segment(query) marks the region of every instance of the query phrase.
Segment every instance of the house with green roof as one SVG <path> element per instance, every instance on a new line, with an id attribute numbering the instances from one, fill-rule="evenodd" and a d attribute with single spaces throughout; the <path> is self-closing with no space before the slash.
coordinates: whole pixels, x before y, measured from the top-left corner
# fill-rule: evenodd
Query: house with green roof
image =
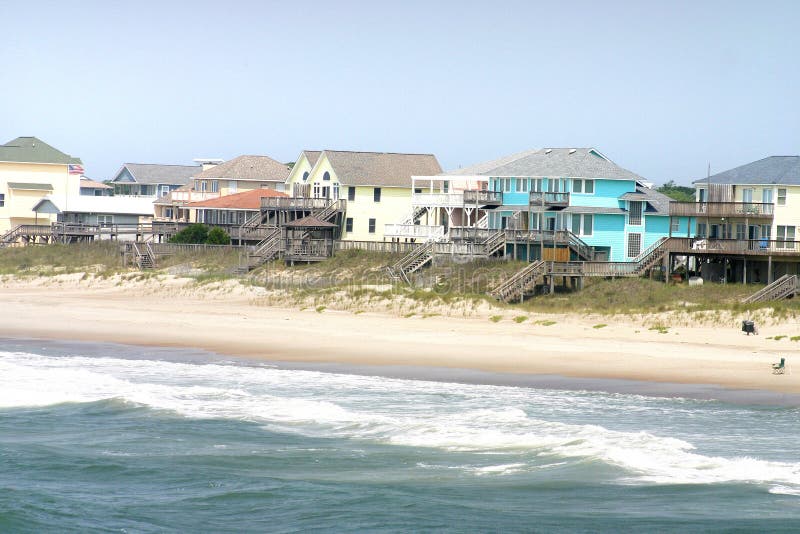
<path id="1" fill-rule="evenodd" d="M 38 215 L 32 208 L 47 195 L 60 195 L 68 202 L 70 198 L 80 196 L 80 180 L 83 170 L 81 160 L 63 152 L 35 137 L 23 136 L 0 145 L 0 236 L 21 224 L 49 224 L 55 220 L 49 215 Z"/>

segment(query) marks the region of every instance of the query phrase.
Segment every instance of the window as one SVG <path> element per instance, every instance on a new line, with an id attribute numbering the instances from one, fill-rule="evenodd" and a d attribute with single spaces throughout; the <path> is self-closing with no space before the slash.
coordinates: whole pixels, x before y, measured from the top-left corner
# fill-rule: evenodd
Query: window
<path id="1" fill-rule="evenodd" d="M 173 208 L 169 207 L 165 208 L 165 217 L 168 219 L 172 219 L 173 217 Z"/>
<path id="2" fill-rule="evenodd" d="M 317 182 L 313 184 L 313 198 L 320 198 L 320 194 L 321 192 L 320 188 L 320 184 Z"/>
<path id="3" fill-rule="evenodd" d="M 588 180 L 584 180 L 584 193 L 587 194 L 594 194 L 595 186 L 594 180 L 592 179 L 586 179 Z"/>
<path id="4" fill-rule="evenodd" d="M 523 193 L 528 191 L 528 180 L 523 178 L 517 178 L 516 181 L 516 192 L 521 192 Z"/>
<path id="5" fill-rule="evenodd" d="M 353 218 L 351 217 L 347 217 L 345 223 L 345 231 L 348 232 L 352 232 L 353 230 Z"/>
<path id="6" fill-rule="evenodd" d="M 368 222 L 368 232 L 371 233 L 375 233 L 376 225 L 376 219 L 374 218 L 370 218 Z"/>
<path id="7" fill-rule="evenodd" d="M 707 235 L 707 227 L 706 223 L 697 223 L 697 227 L 696 236 L 701 238 L 705 238 Z"/>
<path id="8" fill-rule="evenodd" d="M 206 192 L 207 188 L 207 181 L 203 180 L 204 181 L 200 181 L 200 191 L 202 192 Z"/>
<path id="9" fill-rule="evenodd" d="M 307 171 L 303 173 L 302 180 L 306 182 L 309 176 L 309 172 Z"/>
<path id="10" fill-rule="evenodd" d="M 105 228 L 109 227 L 113 225 L 113 215 L 98 215 L 97 218 L 97 222 L 100 227 L 105 227 Z"/>
<path id="11" fill-rule="evenodd" d="M 238 182 L 235 180 L 229 180 L 228 184 L 229 194 L 232 194 L 237 192 L 238 188 Z"/>
<path id="12" fill-rule="evenodd" d="M 796 245 L 794 244 L 796 227 L 794 226 L 790 226 L 778 225 L 776 229 L 776 238 L 778 242 L 777 245 L 778 248 L 794 249 Z"/>
<path id="13" fill-rule="evenodd" d="M 706 190 L 702 188 L 701 188 L 699 189 L 698 190 L 698 202 L 705 202 L 706 196 Z"/>
<path id="14" fill-rule="evenodd" d="M 773 201 L 773 190 L 771 189 L 763 189 L 762 192 L 762 203 L 767 204 L 771 204 Z"/>
<path id="15" fill-rule="evenodd" d="M 356 196 L 356 187 L 352 186 L 348 187 L 348 201 L 354 201 Z"/>
<path id="16" fill-rule="evenodd" d="M 583 193 L 583 181 L 579 179 L 574 179 L 572 182 L 572 192 L 575 193 Z"/>
<path id="17" fill-rule="evenodd" d="M 376 187 L 375 189 L 374 187 L 373 198 L 374 202 L 380 202 L 381 200 L 381 188 Z"/>
<path id="18" fill-rule="evenodd" d="M 629 204 L 628 225 L 642 225 L 642 201 L 630 201 Z"/>
<path id="19" fill-rule="evenodd" d="M 5 203 L 5 194 L 0 194 L 0 207 L 4 207 Z"/>
<path id="20" fill-rule="evenodd" d="M 330 181 L 331 177 L 330 178 L 330 173 L 327 171 L 326 171 L 323 176 L 323 180 L 326 181 Z"/>
<path id="21" fill-rule="evenodd" d="M 786 205 L 786 203 L 787 189 L 783 188 L 778 188 L 777 193 L 777 205 Z"/>
<path id="22" fill-rule="evenodd" d="M 628 233 L 627 252 L 627 257 L 632 258 L 637 257 L 641 251 L 641 233 Z"/>
<path id="23" fill-rule="evenodd" d="M 218 193 L 219 191 L 219 184 L 218 180 L 212 180 L 211 183 L 211 192 L 214 193 Z"/>
<path id="24" fill-rule="evenodd" d="M 548 192 L 561 192 L 564 188 L 564 179 L 550 178 L 548 181 Z"/>
<path id="25" fill-rule="evenodd" d="M 751 188 L 746 188 L 742 190 L 742 202 L 745 203 L 752 203 L 753 201 L 753 194 L 754 190 Z"/>
<path id="26" fill-rule="evenodd" d="M 760 235 L 762 240 L 766 240 L 769 241 L 771 236 L 771 226 L 767 224 L 760 226 Z"/>
<path id="27" fill-rule="evenodd" d="M 577 235 L 586 236 L 591 236 L 593 231 L 593 214 L 572 214 L 572 232 Z"/>
<path id="28" fill-rule="evenodd" d="M 746 227 L 744 223 L 737 223 L 736 226 L 736 239 L 739 240 L 744 240 L 745 238 Z"/>
<path id="29" fill-rule="evenodd" d="M 340 195 L 340 185 L 338 182 L 333 184 L 333 200 L 338 200 Z"/>
<path id="30" fill-rule="evenodd" d="M 159 196 L 165 196 L 169 194 L 170 190 L 170 186 L 168 185 L 160 185 L 159 187 L 160 191 L 159 192 Z"/>
<path id="31" fill-rule="evenodd" d="M 673 233 L 677 233 L 680 229 L 680 220 L 676 218 L 671 219 L 671 232 Z"/>
<path id="32" fill-rule="evenodd" d="M 535 179 L 531 179 L 531 191 L 538 192 L 542 192 L 542 179 L 540 178 L 533 178 Z"/>

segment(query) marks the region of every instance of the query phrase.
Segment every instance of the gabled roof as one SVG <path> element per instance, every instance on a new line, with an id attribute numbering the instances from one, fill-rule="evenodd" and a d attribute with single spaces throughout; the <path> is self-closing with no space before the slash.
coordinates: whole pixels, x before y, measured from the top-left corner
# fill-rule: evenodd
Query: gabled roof
<path id="1" fill-rule="evenodd" d="M 114 182 L 126 168 L 137 184 L 158 184 L 181 185 L 187 184 L 191 178 L 202 171 L 202 166 L 198 165 L 187 166 L 180 165 L 145 164 L 135 163 L 125 163 L 115 175 Z"/>
<path id="2" fill-rule="evenodd" d="M 340 182 L 344 185 L 364 186 L 411 187 L 412 183 L 411 176 L 428 176 L 442 173 L 441 167 L 433 154 L 415 154 L 339 151 L 326 150 L 322 154 L 327 158 Z"/>
<path id="3" fill-rule="evenodd" d="M 494 177 L 554 177 L 599 178 L 625 180 L 644 181 L 642 177 L 617 165 L 594 148 L 547 148 L 530 150 L 487 162 L 477 164 L 467 168 L 450 171 L 448 175 L 482 175 Z"/>
<path id="4" fill-rule="evenodd" d="M 306 158 L 312 167 L 316 164 L 322 152 L 318 151 L 304 150 L 302 153 Z"/>
<path id="5" fill-rule="evenodd" d="M 41 163 L 58 164 L 82 164 L 81 160 L 64 153 L 35 137 L 19 137 L 0 146 L 0 161 L 7 162 Z"/>
<path id="6" fill-rule="evenodd" d="M 222 209 L 259 210 L 261 205 L 261 198 L 266 197 L 288 197 L 285 193 L 270 189 L 255 189 L 255 190 L 227 195 L 212 199 L 188 203 L 184 207 L 191 208 Z"/>
<path id="7" fill-rule="evenodd" d="M 212 167 L 197 175 L 196 179 L 217 179 L 250 180 L 285 182 L 291 172 L 288 166 L 267 156 L 249 155 L 243 155 Z"/>
<path id="8" fill-rule="evenodd" d="M 653 189 L 637 184 L 635 192 L 629 192 L 618 197 L 622 200 L 633 201 L 643 201 L 648 203 L 651 208 L 648 212 L 649 214 L 669 215 L 669 205 L 672 200 L 670 197 Z"/>
<path id="9" fill-rule="evenodd" d="M 32 209 L 39 212 L 54 213 L 66 212 L 71 213 L 91 213 L 154 216 L 154 211 L 152 200 L 146 197 L 89 196 L 71 196 L 67 199 L 63 196 L 48 195 L 37 202 Z"/>
<path id="10" fill-rule="evenodd" d="M 692 183 L 701 185 L 702 183 L 744 185 L 800 185 L 800 156 L 770 156 L 754 162 L 750 163 L 710 176 L 710 178 L 702 178 L 696 180 Z"/>

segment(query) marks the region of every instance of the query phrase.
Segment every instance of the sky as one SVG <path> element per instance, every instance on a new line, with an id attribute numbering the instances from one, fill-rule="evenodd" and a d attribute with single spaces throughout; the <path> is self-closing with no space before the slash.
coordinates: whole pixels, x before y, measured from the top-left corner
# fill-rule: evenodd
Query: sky
<path id="1" fill-rule="evenodd" d="M 231 158 L 244 154 L 266 155 L 288 163 L 304 149 L 434 153 L 445 171 L 532 148 L 593 146 L 620 165 L 659 185 L 671 179 L 680 184 L 714 173 L 772 155 L 800 155 L 800 1 L 548 1 L 278 1 L 115 1 L 27 2 L 0 0 L 0 144 L 23 135 L 31 135 L 83 160 L 88 177 L 110 180 L 124 162 L 190 164 L 194 158 Z"/>

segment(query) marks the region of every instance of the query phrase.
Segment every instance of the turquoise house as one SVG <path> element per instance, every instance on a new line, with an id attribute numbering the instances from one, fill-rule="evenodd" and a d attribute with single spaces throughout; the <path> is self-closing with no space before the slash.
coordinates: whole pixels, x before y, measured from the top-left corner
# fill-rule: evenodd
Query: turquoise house
<path id="1" fill-rule="evenodd" d="M 677 217 L 670 221 L 668 197 L 656 191 L 640 176 L 619 166 L 594 148 L 549 148 L 531 150 L 459 170 L 458 174 L 475 174 L 489 177 L 489 189 L 503 192 L 503 204 L 489 215 L 489 229 L 507 230 L 508 253 L 522 259 L 579 259 L 565 247 L 558 249 L 565 235 L 593 249 L 593 259 L 624 262 L 632 261 L 660 239 L 670 235 L 670 229 L 677 231 L 689 223 Z M 560 250 L 561 254 L 547 256 L 547 243 L 552 245 L 551 253 Z"/>

